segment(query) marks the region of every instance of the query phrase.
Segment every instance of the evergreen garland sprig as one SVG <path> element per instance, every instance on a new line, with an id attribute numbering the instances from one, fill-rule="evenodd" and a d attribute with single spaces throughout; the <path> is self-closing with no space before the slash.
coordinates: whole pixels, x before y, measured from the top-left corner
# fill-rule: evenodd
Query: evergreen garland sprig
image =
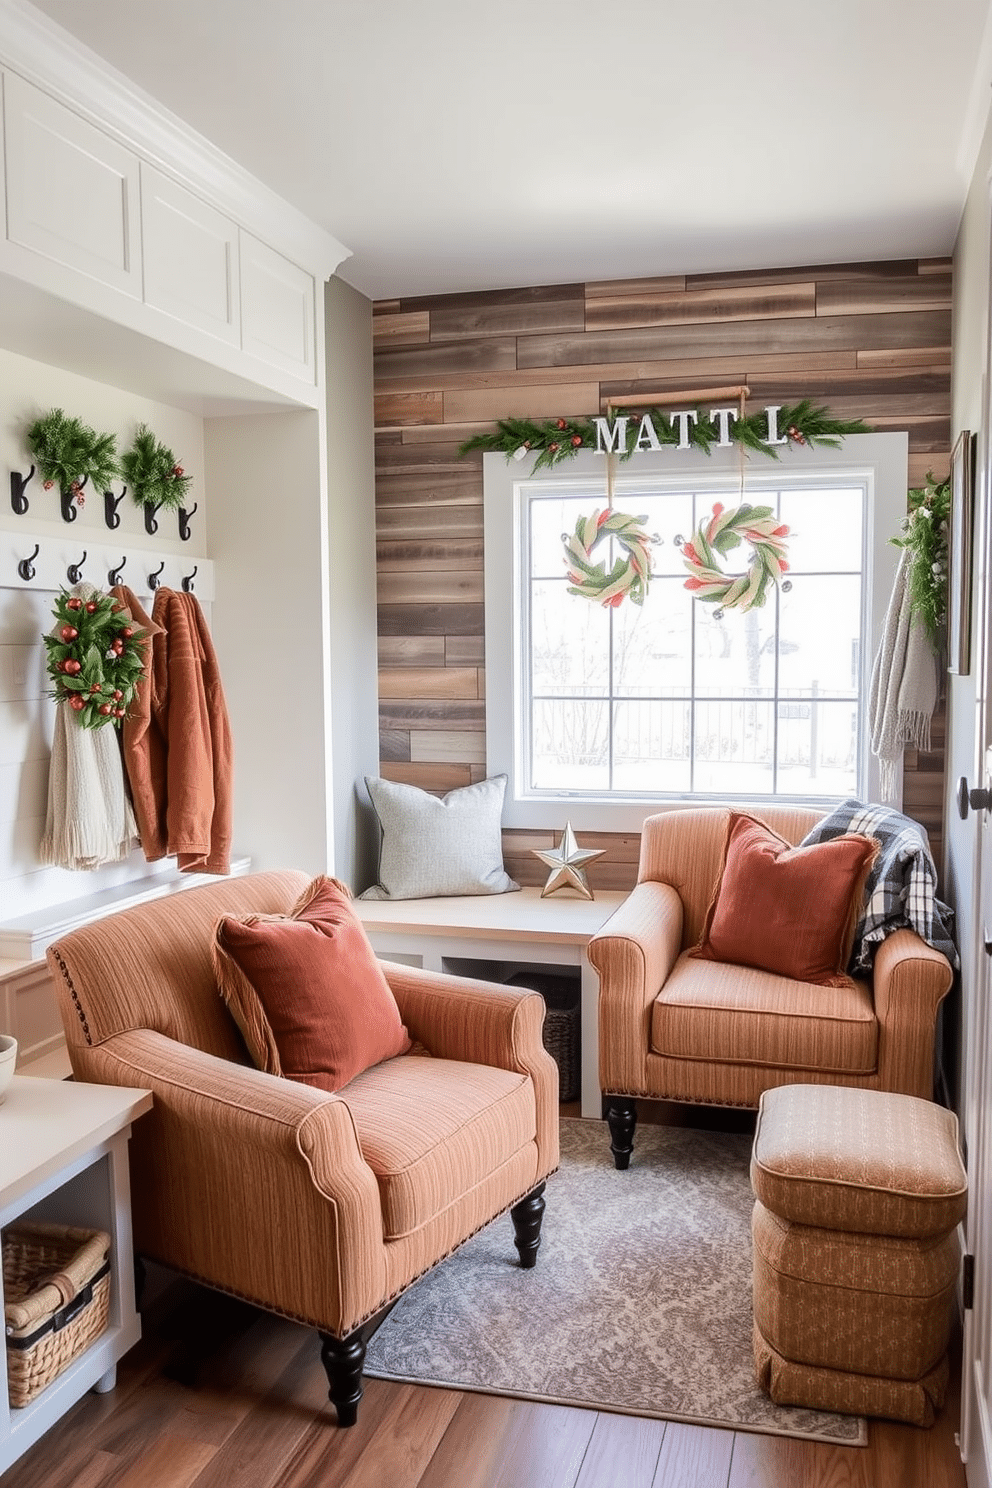
<path id="1" fill-rule="evenodd" d="M 578 454 L 581 449 L 597 449 L 597 427 L 592 418 L 583 417 L 542 421 L 523 418 L 499 419 L 495 432 L 473 436 L 458 448 L 460 457 L 476 450 L 502 453 L 508 458 L 524 459 L 529 453 L 535 456 L 533 470 L 553 466 Z M 779 409 L 778 426 L 792 444 L 837 447 L 844 435 L 870 432 L 865 421 L 833 419 L 826 408 L 814 406 L 810 399 Z M 637 410 L 625 410 L 625 439 L 619 450 L 621 460 L 629 460 L 637 451 L 637 438 L 642 417 L 650 416 L 659 445 L 677 445 L 680 428 L 669 421 L 673 408 L 653 406 Z M 778 458 L 780 447 L 767 443 L 767 416 L 763 410 L 731 421 L 728 435 L 734 444 Z M 706 409 L 698 408 L 695 419 L 686 420 L 689 444 L 709 454 L 720 438 L 720 424 Z"/>
<path id="2" fill-rule="evenodd" d="M 143 672 L 143 648 L 139 643 L 145 632 L 131 621 L 122 605 L 111 595 L 84 585 L 75 595 L 62 589 L 56 600 L 54 610 L 56 624 L 53 633 L 44 635 L 48 673 L 55 686 L 48 695 L 60 703 L 67 703 L 83 727 L 94 729 L 110 724 L 118 727 L 126 715 Z"/>
<path id="3" fill-rule="evenodd" d="M 902 529 L 903 535 L 889 539 L 893 544 L 907 551 L 908 563 L 906 579 L 912 613 L 919 617 L 931 641 L 936 642 L 939 629 L 946 619 L 948 571 L 947 543 L 951 501 L 950 477 L 938 483 L 931 472 L 927 472 L 925 487 L 908 491 L 909 510 Z"/>
<path id="4" fill-rule="evenodd" d="M 137 429 L 132 446 L 120 459 L 120 471 L 137 505 L 172 508 L 183 506 L 192 481 L 178 462 L 172 450 L 159 441 L 146 425 L 140 424 Z"/>
<path id="5" fill-rule="evenodd" d="M 120 472 L 115 435 L 97 432 L 77 418 L 66 416 L 62 409 L 56 408 L 33 422 L 27 430 L 27 443 L 33 459 L 39 470 L 46 490 L 57 485 L 60 491 L 78 493 L 88 480 L 93 489 L 101 492 L 109 488 Z"/>

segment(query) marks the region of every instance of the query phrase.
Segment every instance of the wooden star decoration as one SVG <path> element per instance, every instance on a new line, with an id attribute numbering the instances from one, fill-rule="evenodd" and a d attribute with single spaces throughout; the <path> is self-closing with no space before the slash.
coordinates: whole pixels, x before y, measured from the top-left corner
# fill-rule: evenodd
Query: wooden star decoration
<path id="1" fill-rule="evenodd" d="M 587 865 L 604 854 L 604 850 L 579 849 L 570 823 L 567 822 L 558 848 L 550 851 L 531 849 L 532 853 L 552 870 L 542 891 L 542 898 L 565 888 L 572 888 L 585 898 L 592 900 L 594 895 L 588 884 L 585 870 Z"/>

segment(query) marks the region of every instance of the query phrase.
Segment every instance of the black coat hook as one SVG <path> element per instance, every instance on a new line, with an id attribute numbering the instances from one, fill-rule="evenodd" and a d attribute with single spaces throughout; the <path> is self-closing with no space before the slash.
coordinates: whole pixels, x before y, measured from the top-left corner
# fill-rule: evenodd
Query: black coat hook
<path id="1" fill-rule="evenodd" d="M 119 527 L 121 519 L 117 508 L 128 490 L 125 484 L 120 494 L 116 498 L 111 490 L 103 492 L 104 501 L 106 526 L 112 530 Z"/>
<path id="2" fill-rule="evenodd" d="M 32 580 L 35 576 L 36 571 L 34 567 L 33 561 L 38 555 L 41 547 L 36 543 L 32 554 L 18 563 L 18 572 L 21 578 L 26 581 Z"/>
<path id="3" fill-rule="evenodd" d="M 146 532 L 150 535 L 155 535 L 158 530 L 158 524 L 155 516 L 163 503 L 158 503 L 144 503 L 143 509 L 144 513 L 144 523 Z"/>
<path id="4" fill-rule="evenodd" d="M 188 541 L 191 537 L 191 532 L 189 524 L 191 518 L 198 509 L 198 503 L 195 503 L 192 509 L 187 510 L 181 507 L 178 510 L 178 518 L 179 536 L 182 541 Z"/>
<path id="5" fill-rule="evenodd" d="M 193 592 L 194 588 L 193 580 L 198 570 L 198 566 L 194 566 L 191 574 L 182 578 L 182 591 L 189 593 Z"/>
<path id="6" fill-rule="evenodd" d="M 121 573 L 126 563 L 126 554 L 118 566 L 108 572 L 108 583 L 112 588 L 121 582 Z"/>
<path id="7" fill-rule="evenodd" d="M 87 553 L 85 549 L 79 562 L 71 565 L 67 569 L 67 578 L 70 583 L 75 585 L 81 582 L 82 578 L 82 567 L 85 562 Z"/>
<path id="8" fill-rule="evenodd" d="M 24 515 L 28 510 L 28 500 L 24 493 L 25 488 L 34 475 L 36 467 L 32 464 L 26 477 L 15 470 L 10 472 L 11 507 L 15 514 Z"/>
<path id="9" fill-rule="evenodd" d="M 64 521 L 69 522 L 75 521 L 78 515 L 78 509 L 76 502 L 82 491 L 88 477 L 84 477 L 83 480 L 60 490 L 60 498 L 61 514 Z"/>
<path id="10" fill-rule="evenodd" d="M 160 576 L 165 567 L 164 559 L 160 564 L 157 570 L 148 575 L 148 583 L 150 590 L 155 591 L 159 586 L 161 581 Z"/>

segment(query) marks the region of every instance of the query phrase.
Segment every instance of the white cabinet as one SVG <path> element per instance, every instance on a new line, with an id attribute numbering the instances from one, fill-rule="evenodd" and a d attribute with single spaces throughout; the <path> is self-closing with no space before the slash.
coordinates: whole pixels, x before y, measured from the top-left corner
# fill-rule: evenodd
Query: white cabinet
<path id="1" fill-rule="evenodd" d="M 243 230 L 240 235 L 242 323 L 242 345 L 244 350 L 269 365 L 311 382 L 316 380 L 315 357 L 315 290 L 313 277 L 279 253 Z"/>
<path id="2" fill-rule="evenodd" d="M 90 1389 L 113 1389 L 117 1361 L 140 1339 L 141 1325 L 134 1298 L 130 1194 L 127 1147 L 131 1123 L 152 1107 L 152 1092 L 15 1076 L 2 1109 L 4 1141 L 0 1151 L 0 1229 L 24 1216 L 107 1231 L 111 1237 L 111 1295 L 107 1329 L 27 1406 L 16 1409 L 9 1407 L 5 1351 L 0 1351 L 0 1475 Z"/>
<path id="3" fill-rule="evenodd" d="M 240 296 L 238 228 L 229 218 L 143 161 L 141 165 L 141 190 L 145 300 L 147 304 L 236 346 L 240 341 Z"/>
<path id="4" fill-rule="evenodd" d="M 141 299 L 141 274 L 138 157 L 65 106 L 13 73 L 4 74 L 4 148 L 7 189 L 7 238 L 12 242 L 92 278 L 128 296 Z"/>

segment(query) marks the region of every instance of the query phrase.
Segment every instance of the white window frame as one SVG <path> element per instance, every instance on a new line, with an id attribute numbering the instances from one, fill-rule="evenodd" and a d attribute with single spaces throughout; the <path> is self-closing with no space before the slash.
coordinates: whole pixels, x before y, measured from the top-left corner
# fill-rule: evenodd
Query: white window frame
<path id="1" fill-rule="evenodd" d="M 521 768 L 522 639 L 514 620 L 521 611 L 523 489 L 533 482 L 579 482 L 590 486 L 590 511 L 606 499 L 606 456 L 589 451 L 538 473 L 500 454 L 484 455 L 487 772 L 508 775 L 503 824 L 510 828 L 560 829 L 567 819 L 577 831 L 639 831 L 646 816 L 715 798 L 689 795 L 658 797 L 572 795 L 568 791 L 531 793 L 524 787 Z M 863 599 L 866 652 L 863 673 L 866 689 L 881 637 L 900 551 L 889 540 L 899 533 L 907 509 L 908 436 L 904 431 L 846 436 L 838 449 L 783 446 L 778 461 L 759 453 L 749 454 L 745 479 L 756 485 L 781 473 L 856 482 L 866 487 Z M 717 482 L 732 487 L 740 478 L 740 452 L 734 447 L 704 452 L 667 447 L 658 452 L 635 454 L 629 463 L 632 475 L 677 479 L 698 490 Z M 879 761 L 871 754 L 866 699 L 862 699 L 861 775 L 867 799 L 880 799 Z M 781 798 L 766 796 L 755 799 L 719 797 L 759 808 Z M 618 490 L 627 466 L 617 461 Z"/>

